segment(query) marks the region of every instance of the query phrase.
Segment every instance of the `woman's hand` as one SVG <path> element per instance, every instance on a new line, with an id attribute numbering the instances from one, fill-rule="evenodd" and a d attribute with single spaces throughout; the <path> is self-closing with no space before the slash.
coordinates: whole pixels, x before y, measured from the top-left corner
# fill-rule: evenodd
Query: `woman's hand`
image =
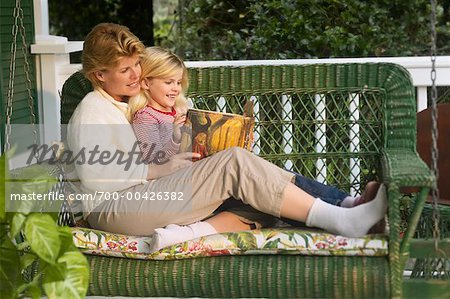
<path id="1" fill-rule="evenodd" d="M 180 169 L 190 166 L 193 162 L 194 159 L 200 158 L 200 154 L 196 153 L 189 152 L 180 153 L 172 156 L 169 160 L 163 164 L 149 164 L 148 167 L 147 180 L 151 180 L 163 177 L 171 174 L 175 172 Z"/>
<path id="2" fill-rule="evenodd" d="M 173 135 L 172 137 L 174 142 L 178 144 L 179 143 L 181 142 L 182 133 L 181 132 L 181 128 L 184 124 L 186 121 L 186 114 L 177 114 L 175 117 L 174 122 Z"/>

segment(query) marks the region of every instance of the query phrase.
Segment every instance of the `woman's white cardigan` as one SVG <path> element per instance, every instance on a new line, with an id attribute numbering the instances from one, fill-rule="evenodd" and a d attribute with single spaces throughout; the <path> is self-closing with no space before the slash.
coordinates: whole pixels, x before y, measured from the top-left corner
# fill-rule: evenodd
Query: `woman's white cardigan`
<path id="1" fill-rule="evenodd" d="M 123 191 L 136 185 L 146 183 L 148 165 L 138 160 L 140 152 L 138 143 L 133 130 L 126 116 L 128 109 L 128 103 L 116 101 L 102 89 L 96 89 L 85 96 L 74 112 L 68 124 L 67 140 L 70 152 L 76 159 L 75 164 L 76 176 L 80 179 L 80 190 L 86 194 L 95 195 L 95 200 L 82 200 L 83 212 L 88 214 L 97 206 L 109 197 L 117 196 L 118 192 Z"/>

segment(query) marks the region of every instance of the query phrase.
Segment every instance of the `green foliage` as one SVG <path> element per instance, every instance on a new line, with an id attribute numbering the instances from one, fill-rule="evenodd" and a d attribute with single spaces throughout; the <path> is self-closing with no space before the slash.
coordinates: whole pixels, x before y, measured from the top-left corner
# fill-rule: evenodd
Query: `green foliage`
<path id="1" fill-rule="evenodd" d="M 166 41 L 168 37 L 175 33 L 177 20 L 176 17 L 177 6 L 179 1 L 177 0 L 154 0 L 154 11 L 153 20 L 154 36 L 155 44 L 161 45 Z"/>
<path id="2" fill-rule="evenodd" d="M 321 58 L 336 57 L 407 56 L 422 55 L 429 55 L 430 43 L 430 5 L 428 0 L 392 0 L 374 1 L 352 0 L 261 0 L 162 0 L 156 1 L 146 0 L 132 1 L 110 0 L 79 0 L 65 1 L 49 0 L 49 8 L 51 33 L 68 37 L 71 40 L 82 40 L 94 25 L 101 22 L 114 22 L 126 25 L 148 45 L 153 45 L 153 33 L 156 44 L 171 48 L 188 60 L 247 59 Z M 438 1 L 437 18 L 437 42 L 439 55 L 450 55 L 450 0 Z M 157 5 L 153 21 L 153 1 Z M 162 12 L 166 9 L 171 9 L 169 13 Z"/>
<path id="3" fill-rule="evenodd" d="M 344 1 L 330 0 L 305 0 L 301 1 L 275 0 L 258 1 L 252 0 L 223 1 L 219 0 L 186 0 L 181 16 L 182 20 L 181 36 L 176 35 L 164 44 L 185 53 L 179 53 L 189 60 L 244 59 L 264 59 L 348 57 L 429 55 L 430 27 L 429 21 L 430 7 L 428 0 L 410 0 L 371 1 L 349 0 Z M 450 1 L 446 0 L 438 8 L 438 43 L 440 55 L 449 54 L 450 50 L 448 41 L 450 37 L 448 6 Z"/>
<path id="4" fill-rule="evenodd" d="M 2 177 L 0 184 L 0 291 L 2 298 L 19 298 L 25 296 L 33 298 L 41 298 L 42 288 L 47 298 L 83 298 L 87 292 L 89 271 L 87 260 L 78 250 L 73 243 L 70 229 L 57 226 L 55 221 L 48 213 L 30 213 L 33 209 L 27 205 L 25 209 L 20 209 L 20 212 L 6 212 L 5 208 L 7 192 L 5 187 L 10 180 L 6 154 L 0 157 L 0 170 Z M 54 178 L 42 173 L 46 173 L 42 168 L 39 173 L 39 167 L 30 168 L 33 179 L 26 180 L 21 184 L 15 184 L 14 192 L 28 194 L 32 192 L 39 193 L 45 192 L 50 184 L 54 182 Z M 24 279 L 25 274 L 29 271 L 30 267 L 36 267 L 38 264 L 39 269 L 31 281 Z M 31 174 L 23 173 L 21 175 L 25 177 Z"/>
<path id="5" fill-rule="evenodd" d="M 113 0 L 73 0 L 69 1 L 49 0 L 49 12 L 50 30 L 52 34 L 64 36 L 69 38 L 69 40 L 83 40 L 89 31 L 97 24 L 103 22 L 112 22 L 124 25 L 126 26 L 147 45 L 153 45 L 153 24 L 152 20 L 153 12 L 152 0 L 135 0 L 131 1 Z"/>

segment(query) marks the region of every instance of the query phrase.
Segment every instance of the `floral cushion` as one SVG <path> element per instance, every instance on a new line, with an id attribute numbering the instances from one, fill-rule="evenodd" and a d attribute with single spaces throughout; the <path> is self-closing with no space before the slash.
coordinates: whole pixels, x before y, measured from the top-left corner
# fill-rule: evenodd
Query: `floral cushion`
<path id="1" fill-rule="evenodd" d="M 167 260 L 209 256 L 228 255 L 273 254 L 327 255 L 344 256 L 384 256 L 388 254 L 387 244 L 387 237 L 383 235 L 369 235 L 359 238 L 350 238 L 312 230 L 284 228 L 274 228 L 246 231 L 235 233 L 224 233 L 207 236 L 173 245 L 152 253 L 149 246 L 152 237 L 144 237 L 120 235 L 92 229 L 76 227 L 72 228 L 74 243 L 82 252 L 89 254 L 155 260 Z"/>

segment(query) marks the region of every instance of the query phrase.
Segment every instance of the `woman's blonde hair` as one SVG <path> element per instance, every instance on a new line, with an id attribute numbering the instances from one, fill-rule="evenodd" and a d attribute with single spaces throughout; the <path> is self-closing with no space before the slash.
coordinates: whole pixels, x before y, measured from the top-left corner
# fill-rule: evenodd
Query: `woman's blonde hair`
<path id="1" fill-rule="evenodd" d="M 183 72 L 181 83 L 181 91 L 176 100 L 175 107 L 178 111 L 187 109 L 187 102 L 184 94 L 188 87 L 188 74 L 187 69 L 182 59 L 169 50 L 161 47 L 154 46 L 146 48 L 140 62 L 142 71 L 141 76 L 141 80 L 148 78 L 167 78 L 177 73 L 181 69 Z M 148 90 L 142 89 L 140 95 L 130 98 L 129 105 L 132 116 L 140 109 L 147 105 L 148 101 L 151 97 Z"/>
<path id="2" fill-rule="evenodd" d="M 118 61 L 123 57 L 129 57 L 135 55 L 141 55 L 145 48 L 143 44 L 127 27 L 112 23 L 100 23 L 94 27 L 86 37 L 83 45 L 82 60 L 83 71 L 87 79 L 90 80 L 94 87 L 100 87 L 101 83 L 95 75 L 96 72 L 108 69 L 117 65 Z"/>

